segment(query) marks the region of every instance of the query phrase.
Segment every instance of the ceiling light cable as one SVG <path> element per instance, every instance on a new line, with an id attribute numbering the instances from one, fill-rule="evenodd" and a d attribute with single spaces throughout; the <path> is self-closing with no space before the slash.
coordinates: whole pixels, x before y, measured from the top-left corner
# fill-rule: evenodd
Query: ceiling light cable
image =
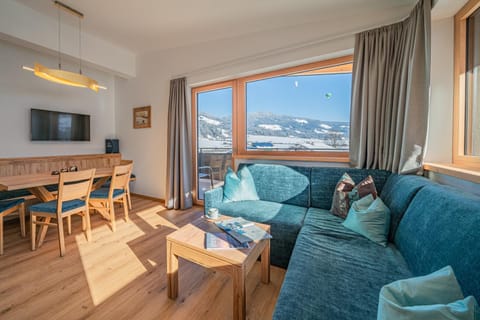
<path id="1" fill-rule="evenodd" d="M 58 14 L 58 69 L 50 69 L 38 63 L 34 63 L 34 67 L 22 66 L 23 69 L 34 73 L 35 76 L 52 82 L 59 83 L 64 85 L 87 88 L 97 92 L 101 89 L 105 90 L 108 89 L 104 86 L 99 85 L 97 81 L 82 74 L 82 46 L 81 42 L 82 40 L 81 19 L 85 17 L 82 13 L 59 1 L 55 0 L 53 3 L 57 6 Z M 79 73 L 62 70 L 61 39 L 61 14 L 60 9 L 64 10 L 73 15 L 77 16 L 79 19 L 79 47 L 78 45 L 79 53 L 78 57 L 79 63 Z"/>

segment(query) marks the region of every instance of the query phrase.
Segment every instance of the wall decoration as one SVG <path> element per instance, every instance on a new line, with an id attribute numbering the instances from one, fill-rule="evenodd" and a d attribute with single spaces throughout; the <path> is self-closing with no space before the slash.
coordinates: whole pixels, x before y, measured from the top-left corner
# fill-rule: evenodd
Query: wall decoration
<path id="1" fill-rule="evenodd" d="M 133 109 L 133 126 L 135 129 L 140 128 L 150 128 L 151 126 L 151 106 L 146 106 L 144 107 L 138 107 Z"/>

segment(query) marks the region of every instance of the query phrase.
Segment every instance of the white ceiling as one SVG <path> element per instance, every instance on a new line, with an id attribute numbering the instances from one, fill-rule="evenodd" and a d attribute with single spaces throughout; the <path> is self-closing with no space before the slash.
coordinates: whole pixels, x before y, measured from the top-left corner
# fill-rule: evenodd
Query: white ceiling
<path id="1" fill-rule="evenodd" d="M 119 46 L 126 48 L 137 54 L 229 38 L 268 31 L 281 31 L 289 27 L 313 24 L 334 19 L 338 21 L 346 20 L 357 15 L 374 15 L 389 10 L 397 12 L 399 16 L 406 16 L 417 0 L 240 0 L 179 0 L 175 1 L 153 0 L 62 0 L 68 5 L 84 13 L 85 17 L 82 22 L 83 30 Z M 57 10 L 50 0 L 15 0 L 18 2 L 44 14 L 57 19 Z M 435 9 L 443 16 L 451 15 L 467 0 L 440 0 Z M 62 13 L 63 21 L 77 23 L 73 17 Z"/>

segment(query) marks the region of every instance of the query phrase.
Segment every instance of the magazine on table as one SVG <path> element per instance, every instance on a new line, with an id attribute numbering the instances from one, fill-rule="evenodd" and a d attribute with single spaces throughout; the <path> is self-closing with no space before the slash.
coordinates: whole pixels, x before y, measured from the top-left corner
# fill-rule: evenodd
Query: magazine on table
<path id="1" fill-rule="evenodd" d="M 240 217 L 236 218 L 233 218 L 226 220 L 216 222 L 216 224 L 219 228 L 223 230 L 242 243 L 247 243 L 251 241 L 256 241 L 264 239 L 272 239 L 271 235 L 263 229 L 258 226 L 253 222 L 244 219 Z"/>
<path id="2" fill-rule="evenodd" d="M 241 243 L 229 234 L 224 232 L 219 232 L 217 233 L 205 233 L 205 248 L 210 250 L 221 249 L 246 249 L 250 247 L 248 243 Z"/>

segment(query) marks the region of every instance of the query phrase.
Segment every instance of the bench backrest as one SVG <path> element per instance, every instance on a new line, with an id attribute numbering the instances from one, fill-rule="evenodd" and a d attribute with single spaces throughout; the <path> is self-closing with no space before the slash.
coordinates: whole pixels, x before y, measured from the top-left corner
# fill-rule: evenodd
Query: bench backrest
<path id="1" fill-rule="evenodd" d="M 116 153 L 114 154 L 101 154 L 79 155 L 52 156 L 40 157 L 16 158 L 6 158 L 0 159 L 0 176 L 11 176 L 29 174 L 51 173 L 53 171 L 58 171 L 64 168 L 69 168 L 75 165 L 79 170 L 83 170 L 95 168 L 110 168 L 120 164 L 121 160 L 121 153 Z"/>

